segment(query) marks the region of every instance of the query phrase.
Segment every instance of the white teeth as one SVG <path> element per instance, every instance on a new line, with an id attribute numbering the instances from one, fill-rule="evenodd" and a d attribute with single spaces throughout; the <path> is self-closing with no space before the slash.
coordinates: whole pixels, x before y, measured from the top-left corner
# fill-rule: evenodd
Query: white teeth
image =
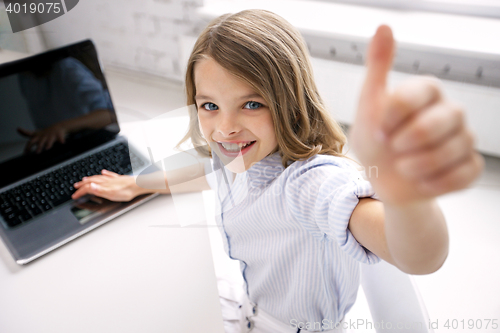
<path id="1" fill-rule="evenodd" d="M 245 144 L 241 143 L 235 144 L 237 143 L 229 143 L 221 142 L 221 145 L 228 151 L 233 152 L 237 152 L 244 148 L 250 144 L 253 142 L 249 142 Z"/>
<path id="2" fill-rule="evenodd" d="M 222 146 L 228 151 L 233 151 L 235 152 L 240 151 L 240 148 L 238 144 L 228 143 L 221 143 Z"/>

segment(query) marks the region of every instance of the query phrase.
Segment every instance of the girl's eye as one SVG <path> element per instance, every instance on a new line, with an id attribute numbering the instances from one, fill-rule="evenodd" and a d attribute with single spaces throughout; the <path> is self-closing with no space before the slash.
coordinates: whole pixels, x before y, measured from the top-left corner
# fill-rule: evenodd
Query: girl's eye
<path id="1" fill-rule="evenodd" d="M 201 107 L 208 111 L 213 111 L 218 109 L 218 106 L 216 104 L 208 102 L 209 103 L 204 103 Z"/>
<path id="2" fill-rule="evenodd" d="M 259 109 L 257 108 L 262 107 L 262 104 L 258 102 L 252 101 L 246 103 L 245 108 L 252 109 Z"/>

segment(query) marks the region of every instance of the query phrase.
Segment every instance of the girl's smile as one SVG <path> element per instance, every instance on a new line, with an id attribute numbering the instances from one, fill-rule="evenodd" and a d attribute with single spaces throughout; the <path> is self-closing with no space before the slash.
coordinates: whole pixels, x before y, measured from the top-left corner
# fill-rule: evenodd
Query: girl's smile
<path id="1" fill-rule="evenodd" d="M 246 142 L 217 142 L 219 146 L 221 152 L 227 156 L 232 157 L 237 157 L 241 152 L 241 156 L 248 152 L 256 141 L 248 141 Z"/>
<path id="2" fill-rule="evenodd" d="M 246 170 L 272 152 L 277 146 L 277 141 L 271 113 L 265 100 L 253 90 L 251 86 L 235 76 L 221 66 L 214 59 L 206 58 L 195 63 L 194 78 L 196 89 L 195 97 L 201 131 L 213 151 L 232 172 L 240 173 Z"/>

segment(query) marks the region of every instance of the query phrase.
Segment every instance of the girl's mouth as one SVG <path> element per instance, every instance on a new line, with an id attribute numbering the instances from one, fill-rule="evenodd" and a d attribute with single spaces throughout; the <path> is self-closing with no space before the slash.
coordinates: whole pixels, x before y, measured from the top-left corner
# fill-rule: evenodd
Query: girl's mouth
<path id="1" fill-rule="evenodd" d="M 241 156 L 247 152 L 251 149 L 253 145 L 256 141 L 250 141 L 246 143 L 237 143 L 217 142 L 217 143 L 222 153 L 227 156 L 234 157 L 238 156 L 241 152 Z"/>

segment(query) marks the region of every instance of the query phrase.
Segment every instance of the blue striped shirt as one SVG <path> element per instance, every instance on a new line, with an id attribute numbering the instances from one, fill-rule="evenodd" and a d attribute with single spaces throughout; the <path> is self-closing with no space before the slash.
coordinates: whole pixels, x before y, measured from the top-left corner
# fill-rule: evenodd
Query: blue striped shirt
<path id="1" fill-rule="evenodd" d="M 265 311 L 287 324 L 293 319 L 299 322 L 320 322 L 324 319 L 339 322 L 354 304 L 359 284 L 359 262 L 370 264 L 378 262 L 379 258 L 359 244 L 347 228 L 351 214 L 361 197 L 372 197 L 374 193 L 369 182 L 365 180 L 347 158 L 322 155 L 315 155 L 307 160 L 294 162 L 285 169 L 282 165 L 279 152 L 268 156 L 241 174 L 232 174 L 223 167 L 219 158 L 214 154 L 212 165 L 216 177 L 209 181 L 216 191 L 216 220 L 220 227 L 225 249 L 230 258 L 239 260 L 249 299 Z"/>

